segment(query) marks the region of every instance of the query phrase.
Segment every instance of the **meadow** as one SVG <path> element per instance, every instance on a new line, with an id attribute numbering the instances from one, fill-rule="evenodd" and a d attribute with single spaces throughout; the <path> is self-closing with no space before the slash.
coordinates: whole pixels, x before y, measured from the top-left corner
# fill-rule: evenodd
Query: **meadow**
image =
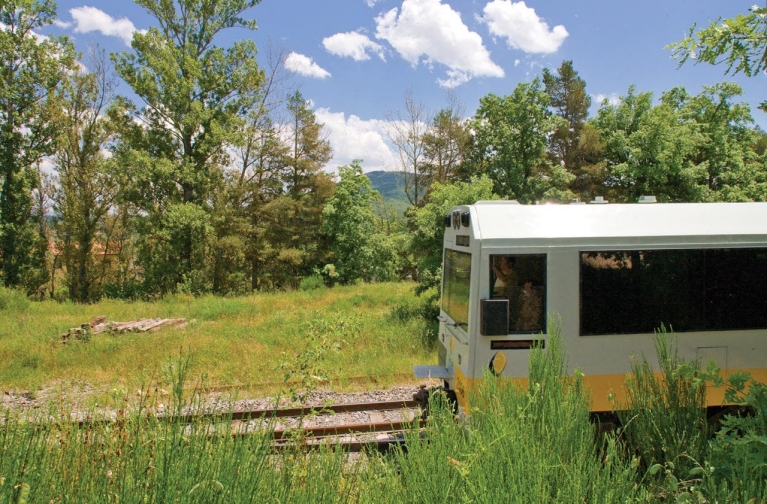
<path id="1" fill-rule="evenodd" d="M 529 381 L 523 386 L 498 381 L 489 374 L 473 395 L 469 420 L 456 418 L 442 394 L 433 395 L 426 429 L 408 431 L 406 449 L 396 448 L 388 454 L 369 453 L 350 460 L 344 452 L 326 447 L 309 453 L 298 447 L 275 453 L 270 446 L 270 424 L 265 422 L 262 434 L 238 437 L 227 420 L 199 420 L 190 426 L 160 420 L 139 407 L 120 410 L 116 421 L 77 428 L 73 423 L 25 416 L 11 410 L 0 413 L 0 502 L 311 502 L 392 503 L 475 502 L 480 503 L 767 502 L 767 386 L 748 382 L 747 376 L 728 376 L 730 397 L 748 408 L 748 413 L 725 416 L 715 425 L 706 421 L 705 388 L 719 373 L 678 359 L 673 336 L 660 332 L 656 338 L 660 370 L 639 359 L 626 380 L 629 399 L 615 429 L 601 429 L 588 410 L 590 398 L 579 373 L 566 374 L 567 351 L 556 327 L 550 327 L 546 350 L 531 350 Z M 200 380 L 223 384 L 233 377 L 238 383 L 287 380 L 310 387 L 318 372 L 344 379 L 370 368 L 382 376 L 400 373 L 412 362 L 433 359 L 428 342 L 430 326 L 422 317 L 424 306 L 406 284 L 386 284 L 225 299 L 176 297 L 153 303 L 102 303 L 91 306 L 36 304 L 7 293 L 0 300 L 3 327 L 17 324 L 0 338 L 5 352 L 23 363 L 2 365 L 3 382 L 28 387 L 51 380 L 86 379 L 98 384 L 151 380 L 165 365 L 164 385 L 173 391 L 169 406 L 176 410 L 197 404 Z M 95 335 L 89 340 L 60 344 L 58 333 L 95 314 L 124 319 L 151 316 L 197 318 L 184 330 L 110 337 Z M 260 355 L 260 371 L 216 369 L 246 362 Z M 38 365 L 24 365 L 24 356 L 37 355 Z M 276 351 L 260 353 L 259 341 Z M 127 360 L 144 358 L 137 370 Z M 211 355 L 216 350 L 225 354 L 220 360 Z M 274 322 L 262 312 L 278 314 Z M 189 348 L 179 355 L 178 346 Z"/>
<path id="2" fill-rule="evenodd" d="M 262 294 L 233 298 L 176 295 L 152 302 L 108 300 L 89 305 L 53 302 L 31 302 L 9 289 L 0 290 L 0 389 L 33 391 L 51 385 L 65 387 L 82 382 L 105 392 L 102 402 L 149 384 L 165 386 L 167 364 L 181 355 L 189 359 L 189 384 L 243 393 L 264 395 L 276 392 L 287 382 L 292 388 L 317 386 L 329 378 L 338 390 L 376 385 L 381 386 L 409 380 L 412 365 L 435 362 L 434 340 L 435 323 L 420 318 L 425 303 L 415 296 L 410 283 L 388 283 Z M 64 345 L 61 336 L 70 328 L 77 327 L 97 316 L 105 316 L 108 321 L 129 321 L 144 318 L 186 318 L 185 328 L 167 327 L 154 333 L 96 334 L 80 340 L 72 338 Z"/>

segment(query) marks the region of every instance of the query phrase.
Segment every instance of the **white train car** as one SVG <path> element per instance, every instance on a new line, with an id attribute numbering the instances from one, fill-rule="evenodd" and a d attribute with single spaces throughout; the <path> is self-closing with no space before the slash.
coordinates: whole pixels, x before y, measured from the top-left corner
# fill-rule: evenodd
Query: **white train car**
<path id="1" fill-rule="evenodd" d="M 621 204 L 521 205 L 511 201 L 491 201 L 456 207 L 446 216 L 439 335 L 439 366 L 415 366 L 416 376 L 444 379 L 446 388 L 453 390 L 462 409 L 468 412 L 469 392 L 488 369 L 500 377 L 526 379 L 531 346 L 546 342 L 548 321 L 561 320 L 562 338 L 567 349 L 570 372 L 578 367 L 592 393 L 592 412 L 609 411 L 624 398 L 624 382 L 631 365 L 631 356 L 647 357 L 657 371 L 653 334 L 662 325 L 673 330 L 682 359 L 714 360 L 723 371 L 748 370 L 756 380 L 767 383 L 767 203 L 655 203 L 648 197 L 649 203 Z M 723 389 L 708 389 L 708 405 L 723 405 Z"/>

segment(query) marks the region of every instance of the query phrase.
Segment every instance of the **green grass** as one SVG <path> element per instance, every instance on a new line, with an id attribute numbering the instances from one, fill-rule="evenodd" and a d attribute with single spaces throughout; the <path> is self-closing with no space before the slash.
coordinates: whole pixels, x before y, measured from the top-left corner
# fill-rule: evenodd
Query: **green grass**
<path id="1" fill-rule="evenodd" d="M 0 420 L 0 502 L 195 502 L 430 503 L 436 502 L 513 503 L 766 502 L 767 492 L 764 471 L 765 460 L 762 445 L 743 448 L 744 442 L 763 442 L 766 389 L 754 385 L 749 393 L 756 409 L 753 421 L 742 422 L 724 438 L 716 437 L 716 457 L 729 459 L 730 468 L 723 474 L 710 463 L 712 452 L 694 454 L 699 458 L 687 476 L 677 473 L 680 457 L 646 452 L 627 441 L 626 430 L 639 428 L 638 437 L 658 435 L 649 422 L 636 422 L 603 437 L 598 435 L 588 412 L 589 397 L 578 374 L 566 376 L 566 355 L 556 328 L 551 328 L 546 350 L 533 349 L 530 360 L 530 379 L 527 387 L 514 386 L 488 375 L 472 400 L 472 418 L 458 421 L 441 396 L 435 394 L 424 434 L 413 428 L 407 435 L 407 452 L 400 450 L 388 455 L 371 454 L 349 463 L 342 452 L 325 449 L 307 454 L 296 449 L 275 454 L 269 450 L 269 424 L 260 435 L 234 436 L 230 422 L 211 423 L 200 419 L 188 428 L 137 412 L 121 415 L 116 422 L 79 429 L 65 422 L 31 422 L 7 412 Z M 185 399 L 184 383 L 192 377 L 188 359 L 170 362 L 171 410 L 195 404 L 198 398 Z M 668 410 L 670 395 L 655 385 L 635 389 L 642 406 Z M 349 320 L 312 323 L 311 335 L 324 335 L 329 327 L 345 338 L 360 334 Z M 674 362 L 686 369 L 663 339 L 658 340 L 662 367 Z M 655 376 L 650 368 L 639 365 L 632 376 L 634 382 Z M 661 435 L 657 440 L 661 444 L 676 443 L 676 439 Z M 142 394 L 140 405 L 148 405 L 152 398 Z"/>
<path id="2" fill-rule="evenodd" d="M 25 303 L 14 298 L 0 306 L 0 384 L 3 389 L 34 390 L 51 384 L 83 382 L 106 389 L 134 390 L 149 383 L 164 383 L 163 369 L 168 360 L 181 354 L 190 355 L 190 382 L 204 381 L 207 386 L 238 386 L 252 393 L 272 393 L 291 370 L 279 364 L 292 361 L 311 350 L 310 334 L 314 325 L 322 323 L 330 333 L 314 336 L 337 344 L 327 348 L 313 362 L 313 370 L 352 386 L 349 377 L 368 376 L 386 381 L 390 376 L 409 374 L 412 365 L 435 360 L 433 331 L 435 326 L 414 315 L 422 301 L 414 296 L 411 283 L 392 283 L 254 295 L 237 298 L 174 296 L 154 302 L 131 302 L 108 300 L 92 305 L 49 302 Z M 102 314 L 110 321 L 129 321 L 141 318 L 182 317 L 188 320 L 187 328 L 166 328 L 157 332 L 116 335 L 102 334 L 92 336 L 88 342 L 78 341 L 61 344 L 61 334 Z M 345 318 L 355 325 L 356 335 L 345 340 L 332 332 L 331 322 Z M 413 317 L 401 317 L 402 312 L 413 312 Z"/>

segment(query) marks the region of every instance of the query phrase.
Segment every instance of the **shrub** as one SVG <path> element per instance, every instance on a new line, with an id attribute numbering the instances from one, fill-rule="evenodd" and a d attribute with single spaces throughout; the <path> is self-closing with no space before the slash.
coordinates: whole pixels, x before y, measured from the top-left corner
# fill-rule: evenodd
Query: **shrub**
<path id="1" fill-rule="evenodd" d="M 706 398 L 706 380 L 702 378 L 699 361 L 686 362 L 678 356 L 676 344 L 668 338 L 665 328 L 661 327 L 656 334 L 655 345 L 659 367 L 659 374 L 655 373 L 645 357 L 632 363 L 632 371 L 626 381 L 627 404 L 619 414 L 628 445 L 638 453 L 644 470 L 650 475 L 665 476 L 667 480 L 684 480 L 690 476 L 690 472 L 698 468 L 707 455 L 708 437 Z"/>
<path id="2" fill-rule="evenodd" d="M 307 291 L 319 289 L 325 287 L 324 281 L 322 275 L 318 274 L 312 274 L 312 275 L 302 278 L 299 285 L 299 289 L 302 291 Z"/>
<path id="3" fill-rule="evenodd" d="M 29 307 L 31 302 L 27 296 L 21 291 L 0 286 L 0 310 L 17 311 L 21 312 L 26 311 Z"/>

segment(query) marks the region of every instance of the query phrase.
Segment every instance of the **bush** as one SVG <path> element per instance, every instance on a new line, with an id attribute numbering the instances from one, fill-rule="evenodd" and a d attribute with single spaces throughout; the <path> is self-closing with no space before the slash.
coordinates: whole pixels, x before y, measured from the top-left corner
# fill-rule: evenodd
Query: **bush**
<path id="1" fill-rule="evenodd" d="M 644 357 L 632 364 L 632 372 L 626 380 L 627 404 L 619 416 L 624 427 L 624 434 L 630 446 L 638 452 L 645 470 L 651 470 L 652 474 L 659 474 L 659 467 L 669 468 L 675 477 L 683 479 L 705 459 L 708 446 L 708 436 L 706 398 L 706 380 L 701 378 L 699 361 L 687 362 L 679 357 L 675 343 L 669 339 L 664 327 L 656 333 L 655 344 L 659 366 L 659 376 L 655 374 L 651 366 Z"/>
<path id="2" fill-rule="evenodd" d="M 319 289 L 325 287 L 323 276 L 319 274 L 313 274 L 309 276 L 301 279 L 299 286 L 300 291 L 307 291 Z"/>
<path id="3" fill-rule="evenodd" d="M 0 286 L 0 310 L 18 311 L 20 312 L 25 311 L 30 307 L 31 302 L 27 296 L 21 291 Z"/>

